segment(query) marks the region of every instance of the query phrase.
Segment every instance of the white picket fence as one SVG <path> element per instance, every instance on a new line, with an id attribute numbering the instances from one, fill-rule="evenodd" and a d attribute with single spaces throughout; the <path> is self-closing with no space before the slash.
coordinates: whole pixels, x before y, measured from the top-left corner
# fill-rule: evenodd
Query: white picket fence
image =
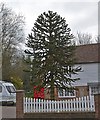
<path id="1" fill-rule="evenodd" d="M 55 100 L 48 100 L 38 99 L 28 98 L 24 98 L 24 113 L 39 112 L 65 112 L 80 111 L 85 111 L 94 112 L 95 110 L 94 101 L 94 97 L 92 96 L 93 97 L 85 96 L 87 97 L 75 98 L 77 99 L 62 100 L 57 101 Z"/>

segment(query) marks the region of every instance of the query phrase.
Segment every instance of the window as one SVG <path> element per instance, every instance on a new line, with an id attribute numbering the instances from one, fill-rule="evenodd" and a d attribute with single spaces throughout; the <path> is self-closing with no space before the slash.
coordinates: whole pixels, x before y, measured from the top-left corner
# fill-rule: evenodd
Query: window
<path id="1" fill-rule="evenodd" d="M 2 91 L 2 86 L 0 86 L 0 94 Z"/>
<path id="2" fill-rule="evenodd" d="M 100 93 L 100 86 L 95 86 L 91 87 L 91 95 L 98 93 Z"/>
<path id="3" fill-rule="evenodd" d="M 15 93 L 16 90 L 15 89 L 13 86 L 6 86 L 7 89 L 9 93 Z"/>
<path id="4" fill-rule="evenodd" d="M 75 90 L 66 90 L 62 89 L 64 90 L 59 90 L 58 95 L 60 97 L 74 97 L 75 95 Z"/>

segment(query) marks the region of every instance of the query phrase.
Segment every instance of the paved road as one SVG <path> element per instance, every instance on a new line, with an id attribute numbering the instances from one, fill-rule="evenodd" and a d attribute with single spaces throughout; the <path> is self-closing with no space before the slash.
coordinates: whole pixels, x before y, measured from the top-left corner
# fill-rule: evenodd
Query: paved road
<path id="1" fill-rule="evenodd" d="M 14 106 L 0 106 L 0 116 L 2 116 L 2 118 L 16 118 L 16 107 Z"/>

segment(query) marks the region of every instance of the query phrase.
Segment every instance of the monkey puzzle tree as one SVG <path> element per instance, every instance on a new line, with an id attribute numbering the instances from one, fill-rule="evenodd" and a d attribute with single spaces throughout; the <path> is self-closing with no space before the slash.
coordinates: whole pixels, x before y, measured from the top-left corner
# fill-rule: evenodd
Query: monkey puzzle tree
<path id="1" fill-rule="evenodd" d="M 30 70 L 32 77 L 31 79 L 35 85 L 42 87 L 44 87 L 50 89 L 51 100 L 52 99 L 54 99 L 54 87 L 61 89 L 67 89 L 71 88 L 71 83 L 76 81 L 79 78 L 75 78 L 75 79 L 70 76 L 73 74 L 75 74 L 81 69 L 73 67 L 74 65 L 74 53 L 75 47 L 71 42 L 72 38 L 73 40 L 73 36 L 70 32 L 71 30 L 72 29 L 68 28 L 68 24 L 66 24 L 66 22 L 65 18 L 63 18 L 55 12 L 55 13 L 52 11 L 48 11 L 48 13 L 45 12 L 39 16 L 34 24 L 34 26 L 32 30 L 32 33 L 28 35 L 27 42 L 27 47 L 31 48 L 26 50 L 25 49 L 25 53 L 31 57 L 31 61 L 27 63 L 31 64 L 30 65 Z"/>

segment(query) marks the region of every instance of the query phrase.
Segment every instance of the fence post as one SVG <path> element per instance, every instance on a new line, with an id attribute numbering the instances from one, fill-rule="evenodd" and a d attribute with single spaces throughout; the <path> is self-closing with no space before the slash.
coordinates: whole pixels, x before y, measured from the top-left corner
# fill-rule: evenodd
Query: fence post
<path id="1" fill-rule="evenodd" d="M 94 97 L 95 109 L 95 118 L 99 118 L 100 120 L 100 92 L 99 94 L 95 94 Z"/>
<path id="2" fill-rule="evenodd" d="M 16 118 L 23 118 L 24 114 L 24 106 L 23 105 L 25 104 L 23 104 L 24 90 L 17 90 L 16 93 Z"/>

